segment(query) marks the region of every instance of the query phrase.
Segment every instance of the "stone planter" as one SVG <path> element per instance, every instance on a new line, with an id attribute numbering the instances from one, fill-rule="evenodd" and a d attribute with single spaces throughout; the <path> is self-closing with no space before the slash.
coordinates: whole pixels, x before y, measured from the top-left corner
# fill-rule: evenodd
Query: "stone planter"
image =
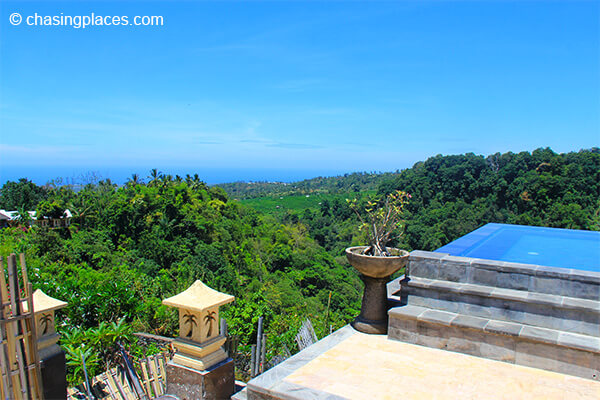
<path id="1" fill-rule="evenodd" d="M 388 257 L 380 257 L 370 256 L 362 254 L 366 246 L 349 247 L 345 251 L 349 263 L 361 273 L 361 277 L 365 285 L 360 314 L 351 324 L 358 331 L 371 334 L 387 334 L 388 320 L 387 292 L 386 285 L 391 275 L 399 270 L 407 264 L 409 254 L 407 251 L 393 248 L 386 249 L 393 255 Z"/>

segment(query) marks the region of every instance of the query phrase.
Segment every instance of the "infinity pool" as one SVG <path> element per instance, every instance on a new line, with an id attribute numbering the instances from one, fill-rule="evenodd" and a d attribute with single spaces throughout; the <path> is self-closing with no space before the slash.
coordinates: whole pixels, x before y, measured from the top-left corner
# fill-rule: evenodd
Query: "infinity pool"
<path id="1" fill-rule="evenodd" d="M 502 261 L 540 265 L 600 272 L 600 232 L 503 224 L 490 223 L 434 251 L 446 253 L 451 255 Z"/>

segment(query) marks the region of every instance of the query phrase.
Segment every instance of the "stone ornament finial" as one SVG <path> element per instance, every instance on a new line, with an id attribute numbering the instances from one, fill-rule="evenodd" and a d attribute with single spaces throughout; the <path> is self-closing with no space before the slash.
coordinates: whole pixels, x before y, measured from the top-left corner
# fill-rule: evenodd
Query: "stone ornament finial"
<path id="1" fill-rule="evenodd" d="M 179 312 L 179 336 L 173 344 L 177 351 L 172 361 L 188 367 L 204 370 L 228 357 L 222 347 L 226 339 L 220 332 L 219 306 L 235 301 L 233 296 L 219 292 L 207 286 L 198 279 L 186 290 L 176 295 L 166 299 L 161 302 L 165 305 L 177 308 Z"/>

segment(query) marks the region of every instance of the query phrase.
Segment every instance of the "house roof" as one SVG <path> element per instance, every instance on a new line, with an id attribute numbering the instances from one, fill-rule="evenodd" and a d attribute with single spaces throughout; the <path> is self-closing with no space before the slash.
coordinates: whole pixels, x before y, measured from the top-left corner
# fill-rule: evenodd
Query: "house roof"
<path id="1" fill-rule="evenodd" d="M 4 210 L 0 210 L 0 220 L 14 220 L 18 219 L 19 215 L 19 211 L 15 210 L 11 211 Z M 64 212 L 63 218 L 72 218 L 72 214 L 68 208 Z M 31 219 L 37 219 L 36 215 L 37 215 L 36 211 L 27 211 Z"/>

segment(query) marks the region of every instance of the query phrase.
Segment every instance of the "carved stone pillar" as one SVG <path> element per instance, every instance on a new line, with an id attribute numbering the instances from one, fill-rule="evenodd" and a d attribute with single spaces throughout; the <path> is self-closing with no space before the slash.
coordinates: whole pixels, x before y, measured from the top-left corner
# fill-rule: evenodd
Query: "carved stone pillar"
<path id="1" fill-rule="evenodd" d="M 33 293 L 33 305 L 35 322 L 36 326 L 38 355 L 41 362 L 41 372 L 44 398 L 49 399 L 58 399 L 66 398 L 67 394 L 66 365 L 65 354 L 58 344 L 59 336 L 55 329 L 55 311 L 66 306 L 66 302 L 58 300 L 47 295 L 39 289 Z"/>
<path id="2" fill-rule="evenodd" d="M 233 301 L 235 297 L 213 290 L 198 280 L 184 292 L 164 300 L 163 304 L 178 308 L 180 333 L 173 343 L 175 354 L 172 360 L 167 364 L 167 393 L 183 399 L 229 399 L 234 391 L 234 376 L 233 361 L 227 355 L 223 348 L 226 338 L 220 333 L 219 307 Z"/>

